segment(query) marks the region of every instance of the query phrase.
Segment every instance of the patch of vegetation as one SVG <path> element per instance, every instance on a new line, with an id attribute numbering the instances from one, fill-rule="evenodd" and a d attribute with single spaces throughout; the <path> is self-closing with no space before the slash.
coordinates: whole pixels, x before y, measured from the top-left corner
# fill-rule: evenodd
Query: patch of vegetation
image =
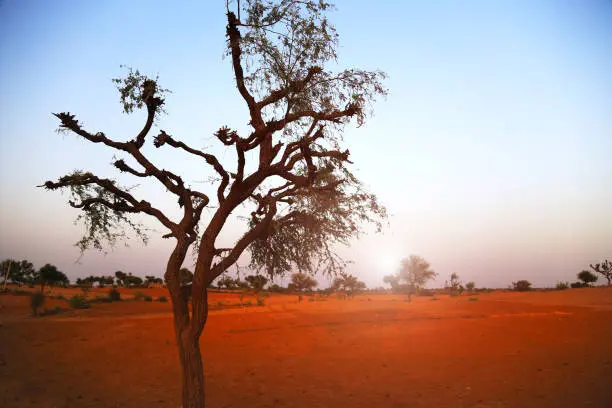
<path id="1" fill-rule="evenodd" d="M 111 298 L 107 296 L 97 295 L 94 300 L 89 301 L 91 302 L 102 303 L 108 303 L 112 302 L 112 300 Z"/>
<path id="2" fill-rule="evenodd" d="M 433 297 L 429 300 L 433 301 L 437 301 L 441 299 L 439 298 L 438 298 L 434 296 L 435 297 Z"/>
<path id="3" fill-rule="evenodd" d="M 532 283 L 526 280 L 518 280 L 520 281 L 513 282 L 512 285 L 512 289 L 515 291 L 523 292 L 525 291 L 529 291 L 533 288 L 531 288 Z"/>
<path id="4" fill-rule="evenodd" d="M 169 302 L 168 301 L 168 300 L 166 296 L 162 296 L 158 297 L 157 301 L 163 303 Z"/>
<path id="5" fill-rule="evenodd" d="M 134 300 L 138 301 L 143 300 L 145 299 L 146 295 L 142 291 L 138 291 L 134 293 Z"/>
<path id="6" fill-rule="evenodd" d="M 69 305 L 74 309 L 86 309 L 91 307 L 90 303 L 87 300 L 84 295 L 73 295 L 69 300 Z"/>
<path id="7" fill-rule="evenodd" d="M 555 289 L 558 290 L 564 290 L 569 289 L 570 285 L 569 282 L 565 282 L 559 281 L 561 282 L 557 282 Z"/>
<path id="8" fill-rule="evenodd" d="M 153 300 L 152 296 L 148 295 L 145 295 L 143 298 L 144 301 L 148 302 L 152 302 Z"/>
<path id="9" fill-rule="evenodd" d="M 30 305 L 34 316 L 38 316 L 39 314 L 39 309 L 43 306 L 45 301 L 45 297 L 44 293 L 36 291 L 37 292 L 32 293 L 30 299 Z"/>
<path id="10" fill-rule="evenodd" d="M 257 301 L 257 306 L 265 306 L 265 300 L 262 298 L 258 298 Z"/>
<path id="11" fill-rule="evenodd" d="M 252 300 L 249 300 L 243 305 L 247 306 L 251 306 L 253 305 Z"/>
<path id="12" fill-rule="evenodd" d="M 585 287 L 585 284 L 581 282 L 574 282 L 570 284 L 571 288 L 581 288 Z"/>
<path id="13" fill-rule="evenodd" d="M 108 293 L 108 298 L 112 301 L 120 301 L 121 299 L 121 295 L 118 289 L 114 287 L 110 289 Z"/>
<path id="14" fill-rule="evenodd" d="M 467 300 L 470 301 L 477 301 L 480 299 L 475 297 L 471 297 Z"/>

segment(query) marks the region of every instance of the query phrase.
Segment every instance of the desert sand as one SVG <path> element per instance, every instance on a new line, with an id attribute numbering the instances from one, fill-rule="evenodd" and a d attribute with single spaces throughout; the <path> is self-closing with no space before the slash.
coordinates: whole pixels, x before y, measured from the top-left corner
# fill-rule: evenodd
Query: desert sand
<path id="1" fill-rule="evenodd" d="M 398 407 L 612 407 L 612 288 L 588 288 L 549 292 L 513 293 L 499 292 L 459 296 L 415 297 L 410 304 L 402 296 L 370 294 L 360 295 L 351 300 L 297 301 L 296 295 L 274 295 L 261 307 L 219 307 L 220 301 L 228 305 L 238 302 L 238 294 L 213 292 L 210 296 L 211 312 L 201 342 L 206 372 L 208 406 L 220 407 Z M 92 309 L 72 310 L 45 317 L 32 318 L 27 296 L 0 295 L 0 407 L 180 407 L 180 374 L 169 303 L 131 301 L 96 303 Z M 141 290 L 155 298 L 167 294 L 165 289 Z M 52 299 L 46 307 L 65 306 L 65 300 Z M 131 290 L 123 290 L 122 297 L 131 297 Z"/>

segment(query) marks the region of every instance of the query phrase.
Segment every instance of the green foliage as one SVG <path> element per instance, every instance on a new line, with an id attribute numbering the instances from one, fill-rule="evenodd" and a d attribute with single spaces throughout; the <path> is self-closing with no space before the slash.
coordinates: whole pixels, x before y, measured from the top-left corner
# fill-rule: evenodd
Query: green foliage
<path id="1" fill-rule="evenodd" d="M 34 316 L 38 316 L 40 308 L 44 305 L 45 301 L 45 295 L 41 292 L 35 292 L 30 295 L 30 305 Z"/>
<path id="2" fill-rule="evenodd" d="M 512 285 L 513 290 L 521 292 L 526 291 L 530 291 L 532 283 L 526 280 L 518 280 L 520 281 L 513 282 Z"/>
<path id="3" fill-rule="evenodd" d="M 468 281 L 465 285 L 466 290 L 470 293 L 474 291 L 476 286 L 475 283 L 476 282 L 471 281 L 469 283 Z"/>
<path id="4" fill-rule="evenodd" d="M 245 277 L 245 281 L 249 284 L 252 289 L 256 291 L 261 291 L 268 282 L 269 279 L 264 276 L 260 275 L 250 275 Z"/>
<path id="5" fill-rule="evenodd" d="M 158 297 L 157 301 L 163 303 L 169 302 L 168 301 L 168 300 L 166 296 L 162 296 Z"/>
<path id="6" fill-rule="evenodd" d="M 91 307 L 90 303 L 87 300 L 84 296 L 80 295 L 73 295 L 69 300 L 69 305 L 74 309 L 86 309 Z"/>
<path id="7" fill-rule="evenodd" d="M 120 94 L 120 99 L 123 106 L 124 113 L 128 114 L 132 113 L 135 108 L 140 109 L 147 104 L 150 99 L 158 99 L 154 105 L 156 110 L 156 115 L 164 112 L 162 106 L 164 102 L 162 97 L 170 91 L 159 87 L 158 82 L 158 77 L 152 78 L 146 76 L 140 73 L 139 70 L 134 70 L 130 67 L 122 65 L 121 68 L 127 69 L 127 76 L 119 78 L 113 78 L 112 81 L 116 86 Z"/>
<path id="8" fill-rule="evenodd" d="M 35 270 L 33 264 L 26 260 L 18 261 L 7 259 L 0 263 L 0 279 L 4 280 L 8 270 L 8 282 L 19 284 L 33 284 L 35 279 Z"/>
<path id="9" fill-rule="evenodd" d="M 364 282 L 360 281 L 354 276 L 344 272 L 341 272 L 334 280 L 330 288 L 330 291 L 333 292 L 343 291 L 348 297 L 351 297 L 367 288 Z"/>
<path id="10" fill-rule="evenodd" d="M 108 298 L 112 301 L 119 301 L 121 300 L 121 296 L 120 291 L 116 288 L 114 287 L 110 289 L 108 293 Z"/>
<path id="11" fill-rule="evenodd" d="M 590 284 L 595 282 L 598 280 L 598 276 L 587 270 L 584 270 L 577 274 L 578 279 L 583 282 L 585 287 L 591 286 L 590 285 Z"/>
<path id="12" fill-rule="evenodd" d="M 239 288 L 238 287 L 238 279 L 231 278 L 230 276 L 225 275 L 221 275 L 217 280 L 217 286 L 220 288 L 224 288 L 230 290 Z"/>
<path id="13" fill-rule="evenodd" d="M 565 282 L 559 281 L 561 282 L 557 282 L 555 289 L 558 290 L 565 290 L 569 288 L 570 286 L 569 282 Z"/>
<path id="14" fill-rule="evenodd" d="M 38 270 L 35 276 L 35 282 L 41 285 L 41 291 L 44 290 L 44 286 L 49 285 L 55 285 L 60 284 L 65 285 L 69 283 L 69 280 L 65 274 L 57 269 L 54 265 L 46 264 Z"/>
<path id="15" fill-rule="evenodd" d="M 319 283 L 311 276 L 307 274 L 303 273 L 296 273 L 291 276 L 291 282 L 289 285 L 288 290 L 291 291 L 301 292 L 313 290 Z"/>

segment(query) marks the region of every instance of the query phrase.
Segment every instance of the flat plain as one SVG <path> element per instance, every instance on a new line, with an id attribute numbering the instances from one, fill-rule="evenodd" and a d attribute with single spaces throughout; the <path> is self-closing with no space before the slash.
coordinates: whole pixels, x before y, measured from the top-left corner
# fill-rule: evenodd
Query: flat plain
<path id="1" fill-rule="evenodd" d="M 587 288 L 562 291 L 518 293 L 498 292 L 458 296 L 415 297 L 410 304 L 400 295 L 364 294 L 347 301 L 332 297 L 311 302 L 306 295 L 301 303 L 295 295 L 272 295 L 263 306 L 237 307 L 239 293 L 211 293 L 209 301 L 212 309 L 201 342 L 207 381 L 207 398 L 209 407 L 352 407 L 356 408 L 377 407 L 612 407 L 612 288 Z M 90 309 L 69 311 L 37 318 L 30 316 L 29 296 L 0 295 L 0 407 L 180 407 L 180 374 L 169 303 L 134 301 L 97 303 Z M 154 298 L 167 294 L 166 289 L 139 289 Z M 66 307 L 66 300 L 48 299 L 46 307 Z M 65 296 L 80 292 L 76 289 L 63 289 Z M 134 292 L 123 288 L 122 297 L 129 298 Z M 90 296 L 102 293 L 93 289 Z"/>

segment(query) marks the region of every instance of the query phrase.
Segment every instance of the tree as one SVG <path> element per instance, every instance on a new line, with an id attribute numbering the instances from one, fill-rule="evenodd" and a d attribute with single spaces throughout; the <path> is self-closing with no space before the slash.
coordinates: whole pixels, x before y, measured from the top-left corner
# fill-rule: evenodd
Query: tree
<path id="1" fill-rule="evenodd" d="M 85 171 L 75 171 L 43 185 L 50 190 L 67 189 L 72 194 L 70 205 L 79 210 L 87 232 L 77 244 L 82 250 L 103 248 L 125 238 L 130 229 L 141 239 L 146 240 L 146 229 L 131 216 L 148 215 L 160 222 L 167 232 L 163 237 L 173 239 L 173 249 L 166 266 L 165 277 L 172 300 L 175 332 L 182 372 L 183 408 L 204 407 L 204 381 L 199 339 L 208 316 L 207 288 L 248 249 L 252 269 L 266 271 L 271 277 L 295 270 L 310 273 L 320 272 L 330 274 L 342 271 L 345 264 L 333 250 L 336 244 L 348 244 L 370 221 L 380 229 L 387 212 L 350 171 L 349 150 L 343 150 L 342 129 L 352 121 L 362 125 L 376 98 L 387 93 L 383 85 L 384 73 L 351 69 L 333 73 L 328 66 L 337 67 L 336 52 L 338 36 L 325 16 L 330 4 L 319 0 L 248 0 L 227 5 L 227 51 L 237 89 L 248 110 L 249 135 L 222 125 L 214 135 L 219 142 L 235 152 L 235 162 L 228 164 L 207 151 L 196 149 L 162 129 L 152 140 L 156 148 L 172 148 L 210 165 L 214 196 L 189 186 L 179 174 L 153 160 L 143 148 L 151 139 L 149 134 L 163 107 L 165 91 L 157 81 L 129 68 L 126 78 L 114 79 L 126 114 L 143 107 L 146 111 L 146 120 L 140 132 L 131 140 L 122 141 L 98 131 L 88 131 L 71 112 L 56 113 L 61 130 L 73 133 L 88 141 L 110 148 L 120 157 L 113 164 L 120 172 L 138 179 L 138 183 L 157 182 L 175 199 L 180 209 L 180 220 L 154 203 L 137 198 L 137 190 L 124 187 L 114 180 Z M 230 247 L 218 245 L 218 237 L 231 215 L 241 208 L 250 208 L 250 216 L 244 232 Z M 192 284 L 183 286 L 179 270 L 192 246 L 195 250 L 195 269 Z M 201 218 L 204 208 L 211 211 L 205 222 Z"/>
<path id="2" fill-rule="evenodd" d="M 47 285 L 52 286 L 56 284 L 68 284 L 69 280 L 65 274 L 57 269 L 57 267 L 48 263 L 41 267 L 35 276 L 35 282 L 41 285 L 41 293 L 44 293 L 44 287 Z"/>
<path id="3" fill-rule="evenodd" d="M 35 275 L 36 271 L 32 263 L 26 260 L 23 260 L 19 262 L 11 259 L 7 259 L 0 263 L 0 275 L 4 280 L 6 276 L 9 282 L 15 283 L 21 285 L 34 283 Z"/>
<path id="4" fill-rule="evenodd" d="M 407 293 L 409 302 L 411 299 L 412 294 L 418 291 L 425 286 L 426 283 L 437 275 L 431 268 L 430 264 L 422 257 L 415 255 L 411 255 L 410 257 L 402 259 L 400 264 L 400 268 L 396 274 L 388 276 L 384 278 L 385 282 L 395 286 L 396 291 Z"/>
<path id="5" fill-rule="evenodd" d="M 587 270 L 583 270 L 577 274 L 577 278 L 581 281 L 582 281 L 585 287 L 591 286 L 590 285 L 590 284 L 595 282 L 598 280 L 598 276 L 591 272 Z"/>
<path id="6" fill-rule="evenodd" d="M 452 295 L 460 294 L 462 291 L 462 285 L 460 280 L 458 274 L 454 273 L 452 273 L 450 279 L 450 291 Z"/>
<path id="7" fill-rule="evenodd" d="M 475 288 L 475 282 L 471 281 L 465 284 L 465 287 L 469 293 L 473 292 Z"/>
<path id="8" fill-rule="evenodd" d="M 387 275 L 383 277 L 383 282 L 391 286 L 392 291 L 393 293 L 397 293 L 401 292 L 401 287 L 398 275 Z"/>
<path id="9" fill-rule="evenodd" d="M 609 260 L 605 260 L 601 263 L 598 263 L 594 265 L 592 263 L 590 266 L 594 271 L 600 274 L 606 278 L 609 286 L 612 284 L 612 262 L 608 261 Z"/>
<path id="10" fill-rule="evenodd" d="M 512 283 L 513 289 L 513 290 L 518 291 L 530 291 L 531 289 L 531 282 L 530 282 L 526 280 L 520 280 Z"/>
<path id="11" fill-rule="evenodd" d="M 127 274 L 121 271 L 116 271 L 115 274 L 114 273 L 117 283 L 118 286 L 125 286 L 125 280 L 127 276 Z"/>
<path id="12" fill-rule="evenodd" d="M 339 276 L 335 278 L 330 288 L 332 292 L 343 291 L 348 297 L 352 297 L 355 294 L 365 289 L 367 285 L 363 282 L 358 280 L 358 278 L 350 274 L 342 272 Z"/>
<path id="13" fill-rule="evenodd" d="M 220 288 L 225 288 L 229 290 L 238 288 L 237 287 L 237 279 L 235 279 L 229 276 L 225 275 L 220 277 L 217 281 L 217 286 Z"/>
<path id="14" fill-rule="evenodd" d="M 312 291 L 317 285 L 318 287 L 318 282 L 311 276 L 307 274 L 303 273 L 296 273 L 291 276 L 291 282 L 288 286 L 288 290 L 293 291 L 302 292 L 307 291 Z"/>
<path id="15" fill-rule="evenodd" d="M 260 275 L 250 275 L 245 277 L 245 281 L 249 284 L 252 289 L 258 292 L 262 290 L 269 280 L 269 279 L 264 276 Z"/>

